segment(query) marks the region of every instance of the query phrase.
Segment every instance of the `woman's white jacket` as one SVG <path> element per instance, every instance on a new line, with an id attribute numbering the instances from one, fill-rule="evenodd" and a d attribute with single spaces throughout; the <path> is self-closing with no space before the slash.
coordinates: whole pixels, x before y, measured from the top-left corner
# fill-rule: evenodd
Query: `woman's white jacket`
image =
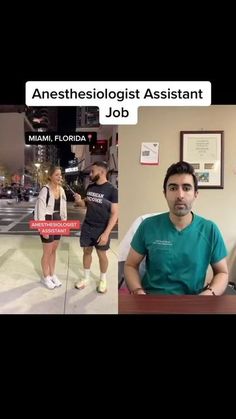
<path id="1" fill-rule="evenodd" d="M 55 199 L 54 196 L 53 192 L 50 187 L 47 183 L 46 187 L 42 187 L 39 193 L 39 195 L 36 202 L 34 213 L 34 219 L 37 220 L 45 220 L 45 218 L 46 214 L 51 215 L 53 214 L 54 210 Z M 60 186 L 60 212 L 61 220 L 67 220 L 67 204 L 66 197 L 64 189 Z M 47 195 L 48 191 L 47 186 L 49 189 L 49 198 L 48 203 L 46 206 Z"/>

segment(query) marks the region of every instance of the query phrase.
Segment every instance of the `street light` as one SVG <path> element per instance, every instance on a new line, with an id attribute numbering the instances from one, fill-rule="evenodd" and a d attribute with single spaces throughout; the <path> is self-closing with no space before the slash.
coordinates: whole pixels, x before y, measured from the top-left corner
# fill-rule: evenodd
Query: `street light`
<path id="1" fill-rule="evenodd" d="M 37 186 L 36 185 L 37 192 L 39 189 L 39 173 L 40 163 L 35 163 L 35 166 L 37 170 L 37 178 L 36 182 Z"/>

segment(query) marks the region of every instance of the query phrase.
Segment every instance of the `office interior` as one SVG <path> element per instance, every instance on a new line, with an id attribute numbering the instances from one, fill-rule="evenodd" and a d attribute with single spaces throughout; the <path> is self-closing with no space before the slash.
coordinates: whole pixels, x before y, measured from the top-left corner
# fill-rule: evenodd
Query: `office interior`
<path id="1" fill-rule="evenodd" d="M 213 221 L 218 225 L 224 238 L 228 251 L 229 280 L 236 282 L 236 241 L 235 237 L 236 225 L 235 209 L 236 204 L 236 105 L 214 105 L 207 107 L 139 107 L 138 125 L 127 125 L 119 126 L 119 202 L 120 206 L 119 219 L 119 243 L 123 239 L 129 228 L 136 218 L 143 214 L 169 211 L 163 192 L 163 182 L 168 166 L 180 160 L 180 131 L 223 131 L 224 144 L 223 151 L 223 174 L 224 180 L 222 189 L 199 189 L 199 194 L 193 205 L 193 212 Z M 159 165 L 141 165 L 140 160 L 140 149 L 143 142 L 159 142 Z M 210 270 L 207 275 L 211 275 Z"/>

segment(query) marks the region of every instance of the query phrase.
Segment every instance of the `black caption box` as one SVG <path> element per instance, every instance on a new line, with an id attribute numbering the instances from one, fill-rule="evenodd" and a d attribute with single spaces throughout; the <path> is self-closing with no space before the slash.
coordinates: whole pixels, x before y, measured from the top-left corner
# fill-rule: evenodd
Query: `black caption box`
<path id="1" fill-rule="evenodd" d="M 81 145 L 84 144 L 91 145 L 95 145 L 97 140 L 97 132 L 46 132 L 40 131 L 34 132 L 25 132 L 25 144 L 30 145 L 56 145 L 73 144 Z"/>

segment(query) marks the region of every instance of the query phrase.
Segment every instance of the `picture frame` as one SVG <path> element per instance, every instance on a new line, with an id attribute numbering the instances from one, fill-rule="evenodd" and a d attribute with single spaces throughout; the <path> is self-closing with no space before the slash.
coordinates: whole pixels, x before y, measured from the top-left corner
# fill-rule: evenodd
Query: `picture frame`
<path id="1" fill-rule="evenodd" d="M 193 165 L 198 181 L 198 189 L 224 189 L 224 131 L 180 131 L 180 160 L 185 161 Z"/>

